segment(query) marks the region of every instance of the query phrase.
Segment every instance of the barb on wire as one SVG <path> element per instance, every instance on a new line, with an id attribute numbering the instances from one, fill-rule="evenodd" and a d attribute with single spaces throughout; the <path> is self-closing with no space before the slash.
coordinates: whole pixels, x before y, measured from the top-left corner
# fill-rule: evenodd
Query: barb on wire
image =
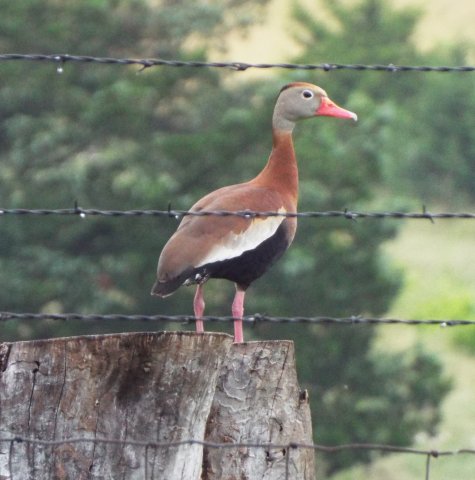
<path id="1" fill-rule="evenodd" d="M 475 320 L 449 319 L 423 319 L 369 318 L 358 315 L 338 318 L 323 316 L 307 317 L 301 316 L 287 317 L 262 315 L 257 313 L 253 315 L 248 315 L 243 318 L 243 322 L 253 324 L 262 323 L 297 323 L 327 325 L 392 325 L 396 324 L 409 325 L 436 325 L 442 327 L 467 326 L 475 326 Z M 47 320 L 66 321 L 129 321 L 152 322 L 189 323 L 195 322 L 196 318 L 192 315 L 152 315 L 98 314 L 63 313 L 59 314 L 47 313 L 28 313 L 0 312 L 0 322 L 14 320 L 37 321 Z M 200 319 L 206 322 L 223 323 L 235 321 L 233 316 L 205 316 Z"/>
<path id="2" fill-rule="evenodd" d="M 253 218 L 274 216 L 275 217 L 322 218 L 343 218 L 351 220 L 364 219 L 427 219 L 431 221 L 438 219 L 475 219 L 475 212 L 444 212 L 432 213 L 423 208 L 421 212 L 379 211 L 370 212 L 360 211 L 354 211 L 347 209 L 342 210 L 322 211 L 287 212 L 243 210 L 239 211 L 219 210 L 202 210 L 198 211 L 180 210 L 173 210 L 170 204 L 166 210 L 154 210 L 150 209 L 144 210 L 118 210 L 86 209 L 78 206 L 76 202 L 73 208 L 55 209 L 36 209 L 18 208 L 14 209 L 0 208 L 0 216 L 15 215 L 52 216 L 50 215 L 78 216 L 85 218 L 89 216 L 130 217 L 163 217 L 180 219 L 185 216 L 236 216 L 246 218 Z"/>
<path id="3" fill-rule="evenodd" d="M 153 67 L 178 67 L 211 68 L 229 69 L 235 71 L 246 71 L 250 69 L 272 69 L 276 68 L 292 70 L 305 70 L 309 71 L 320 70 L 326 72 L 342 70 L 386 72 L 390 73 L 403 72 L 441 72 L 464 73 L 475 71 L 475 66 L 414 66 L 410 65 L 380 64 L 367 65 L 363 64 L 348 64 L 330 63 L 308 64 L 280 63 L 250 63 L 237 61 L 225 62 L 190 61 L 159 59 L 161 58 L 118 58 L 63 54 L 21 54 L 12 53 L 0 55 L 0 61 L 37 61 L 52 62 L 58 65 L 58 72 L 61 73 L 65 62 L 75 62 L 114 65 L 135 65 L 141 67 L 141 70 Z"/>

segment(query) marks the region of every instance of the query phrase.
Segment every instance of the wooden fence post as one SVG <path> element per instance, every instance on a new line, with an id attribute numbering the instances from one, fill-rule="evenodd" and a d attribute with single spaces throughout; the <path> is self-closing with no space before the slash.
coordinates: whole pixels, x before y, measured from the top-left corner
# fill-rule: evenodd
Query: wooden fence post
<path id="1" fill-rule="evenodd" d="M 306 392 L 301 392 L 297 380 L 293 341 L 267 341 L 234 344 L 222 366 L 207 426 L 206 437 L 208 441 L 222 443 L 251 443 L 255 442 L 288 445 L 294 442 L 312 444 L 312 434 L 310 410 Z M 309 449 L 288 448 L 282 446 L 278 448 L 245 448 L 221 450 L 205 449 L 204 459 L 203 480 L 241 479 L 278 480 L 315 480 L 314 451 Z"/>
<path id="2" fill-rule="evenodd" d="M 0 442 L 0 480 L 127 479 L 193 480 L 278 479 L 314 479 L 313 451 L 294 449 L 290 452 L 279 449 L 205 448 L 200 444 L 187 443 L 166 447 L 143 443 L 178 442 L 192 439 L 219 443 L 240 442 L 270 443 L 311 442 L 311 422 L 307 403 L 300 398 L 291 342 L 252 342 L 236 345 L 227 334 L 178 332 L 174 333 L 134 333 L 79 337 L 0 344 L 0 438 L 17 438 Z"/>

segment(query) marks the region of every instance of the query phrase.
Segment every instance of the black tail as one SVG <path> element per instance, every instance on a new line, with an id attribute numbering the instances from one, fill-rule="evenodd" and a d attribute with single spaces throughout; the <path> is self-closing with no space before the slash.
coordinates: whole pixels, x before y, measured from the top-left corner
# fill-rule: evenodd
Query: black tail
<path id="1" fill-rule="evenodd" d="M 151 295 L 153 295 L 161 297 L 165 297 L 170 295 L 174 293 L 183 283 L 181 279 L 177 280 L 173 280 L 168 282 L 161 282 L 157 280 L 154 284 L 151 291 Z"/>
<path id="2" fill-rule="evenodd" d="M 157 279 L 154 284 L 151 291 L 151 295 L 162 297 L 168 296 L 174 293 L 179 287 L 183 285 L 186 280 L 190 277 L 190 271 L 186 271 L 177 277 L 166 281 L 161 281 Z"/>

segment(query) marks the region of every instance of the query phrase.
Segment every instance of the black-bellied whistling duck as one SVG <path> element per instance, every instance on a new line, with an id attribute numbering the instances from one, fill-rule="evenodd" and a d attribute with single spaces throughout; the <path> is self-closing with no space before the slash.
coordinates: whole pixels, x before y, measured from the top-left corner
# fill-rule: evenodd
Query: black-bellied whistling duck
<path id="1" fill-rule="evenodd" d="M 236 292 L 232 305 L 232 314 L 234 318 L 234 342 L 243 342 L 242 322 L 245 292 L 251 283 L 258 278 L 284 253 L 294 238 L 297 224 L 296 217 L 274 216 L 247 218 L 240 216 L 197 216 L 189 215 L 184 217 L 175 233 L 166 244 L 158 260 L 157 279 L 150 293 L 163 297 L 170 295 L 182 285 L 197 284 L 194 305 L 197 332 L 204 332 L 202 317 L 204 312 L 203 285 L 209 278 L 222 278 L 235 282 Z M 189 211 L 240 211 L 297 212 L 298 173 L 292 138 L 292 132 L 296 121 L 317 116 L 330 116 L 357 120 L 356 114 L 341 108 L 331 101 L 324 90 L 312 84 L 299 82 L 286 85 L 281 90 L 276 103 L 272 120 L 273 148 L 266 166 L 255 178 L 247 182 L 225 187 L 208 194 L 197 202 Z"/>

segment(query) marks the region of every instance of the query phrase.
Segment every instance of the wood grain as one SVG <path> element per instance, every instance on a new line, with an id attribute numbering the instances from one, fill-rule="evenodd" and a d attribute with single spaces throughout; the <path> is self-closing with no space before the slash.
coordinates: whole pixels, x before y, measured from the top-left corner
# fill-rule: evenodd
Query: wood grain
<path id="1" fill-rule="evenodd" d="M 173 333 L 134 333 L 79 337 L 0 344 L 0 437 L 16 436 L 49 441 L 82 437 L 85 441 L 48 446 L 29 443 L 0 443 L 0 478 L 29 480 L 56 479 L 139 480 L 284 479 L 287 452 L 280 449 L 204 449 L 198 444 L 161 448 L 133 445 L 127 442 L 170 442 L 193 439 L 217 442 L 311 442 L 311 425 L 308 404 L 300 400 L 292 342 L 255 342 L 235 345 L 227 334 L 177 332 Z M 313 452 L 292 449 L 288 464 L 291 479 L 314 479 Z M 93 441 L 112 437 L 120 442 L 110 444 Z"/>

